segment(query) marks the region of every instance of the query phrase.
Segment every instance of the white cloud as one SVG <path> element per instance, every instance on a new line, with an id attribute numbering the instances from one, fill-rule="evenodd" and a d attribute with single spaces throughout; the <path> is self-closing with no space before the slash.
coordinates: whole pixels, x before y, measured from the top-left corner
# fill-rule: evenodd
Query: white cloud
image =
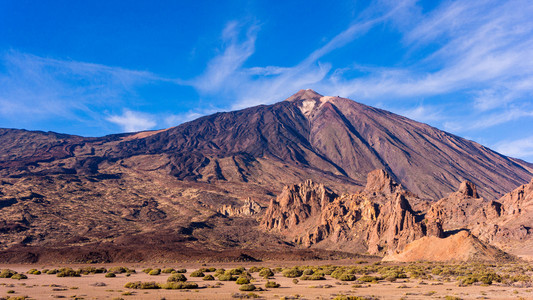
<path id="1" fill-rule="evenodd" d="M 0 117 L 16 120 L 20 120 L 31 116 L 32 120 L 43 119 L 50 119 L 59 117 L 63 119 L 94 123 L 95 119 L 100 121 L 102 117 L 99 111 L 102 107 L 119 107 L 123 105 L 126 97 L 130 100 L 135 99 L 134 88 L 158 78 L 149 72 L 136 71 L 96 64 L 42 57 L 11 51 L 0 57 L 0 62 L 3 66 L 4 71 L 0 73 Z"/>
<path id="2" fill-rule="evenodd" d="M 501 153 L 513 157 L 526 157 L 533 158 L 533 136 L 522 138 L 522 139 L 507 141 L 503 141 L 499 143 L 495 146 L 496 150 Z"/>
<path id="3" fill-rule="evenodd" d="M 129 110 L 124 110 L 123 115 L 112 115 L 106 118 L 109 121 L 118 125 L 126 132 L 133 132 L 151 129 L 155 127 L 156 123 L 153 116 L 145 113 L 137 112 Z"/>
<path id="4" fill-rule="evenodd" d="M 410 109 L 397 111 L 398 113 L 404 116 L 417 121 L 422 122 L 431 122 L 438 121 L 444 119 L 441 113 L 441 109 L 433 106 L 423 105 L 422 104 Z"/>
<path id="5" fill-rule="evenodd" d="M 439 96 L 462 93 L 469 103 L 465 103 L 465 107 L 473 108 L 470 121 L 475 128 L 485 128 L 529 116 L 523 112 L 519 113 L 513 110 L 533 97 L 533 18 L 533 2 L 521 0 L 506 1 L 446 1 L 430 13 L 423 15 L 415 1 L 380 1 L 370 6 L 355 19 L 353 23 L 321 47 L 312 52 L 295 66 L 256 66 L 244 68 L 244 62 L 254 54 L 258 27 L 252 24 L 246 31 L 244 25 L 233 22 L 228 24 L 222 35 L 225 47 L 220 55 L 212 59 L 203 75 L 196 79 L 195 84 L 201 93 L 223 94 L 234 99 L 232 109 L 277 101 L 302 88 L 313 88 L 325 94 L 342 96 L 373 102 L 405 101 L 412 104 L 414 98 Z M 325 55 L 352 42 L 378 24 L 394 24 L 402 32 L 404 45 L 408 54 L 415 50 L 417 56 L 413 64 L 399 67 L 366 67 L 354 62 L 348 66 L 334 66 L 323 59 Z M 422 121 L 444 121 L 449 128 L 455 128 L 453 116 L 445 120 L 445 111 L 435 111 L 436 106 L 430 104 L 403 112 L 409 116 Z M 490 111 L 503 109 L 507 112 L 498 114 Z M 246 39 L 239 39 L 244 31 Z M 355 76 L 350 70 L 359 71 Z"/>

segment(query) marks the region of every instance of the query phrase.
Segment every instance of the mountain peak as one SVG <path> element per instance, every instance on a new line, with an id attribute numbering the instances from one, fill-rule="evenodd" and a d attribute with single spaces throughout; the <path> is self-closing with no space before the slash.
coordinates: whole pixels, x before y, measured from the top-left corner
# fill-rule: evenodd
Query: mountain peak
<path id="1" fill-rule="evenodd" d="M 291 102 L 292 102 L 300 100 L 307 100 L 312 99 L 317 100 L 324 96 L 311 89 L 302 89 L 285 100 Z"/>

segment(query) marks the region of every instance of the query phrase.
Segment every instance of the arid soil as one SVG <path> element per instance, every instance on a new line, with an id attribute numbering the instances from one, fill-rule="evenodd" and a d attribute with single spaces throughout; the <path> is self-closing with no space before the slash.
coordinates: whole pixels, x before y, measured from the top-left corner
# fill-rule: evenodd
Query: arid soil
<path id="1" fill-rule="evenodd" d="M 117 274 L 115 278 L 108 278 L 103 274 L 81 275 L 81 277 L 60 277 L 48 274 L 34 275 L 28 274 L 28 279 L 18 280 L 7 278 L 0 278 L 0 297 L 9 297 L 26 296 L 30 299 L 68 298 L 73 299 L 226 299 L 253 297 L 264 299 L 351 299 L 347 296 L 357 296 L 367 299 L 527 299 L 533 298 L 533 286 L 531 282 L 532 266 L 523 263 L 502 265 L 451 264 L 447 265 L 430 263 L 394 264 L 377 264 L 345 259 L 344 261 L 305 262 L 306 267 L 302 267 L 302 262 L 275 262 L 216 264 L 205 266 L 201 264 L 169 264 L 161 265 L 131 264 L 126 266 L 137 271 L 131 275 Z M 197 283 L 198 288 L 182 290 L 148 289 L 135 289 L 125 288 L 126 283 L 135 281 L 165 283 L 172 274 L 149 275 L 141 271 L 147 268 L 186 268 L 187 282 Z M 239 285 L 234 281 L 205 281 L 200 277 L 191 277 L 191 273 L 196 270 L 209 267 L 229 269 L 245 267 L 252 277 L 251 283 L 261 290 L 250 292 L 239 291 Z M 339 267 L 346 271 L 355 273 L 356 281 L 343 281 L 333 278 L 336 274 L 324 275 L 325 280 L 304 280 L 299 276 L 297 284 L 290 278 L 284 276 L 282 269 L 295 267 L 300 265 L 302 270 L 309 269 L 313 270 Z M 471 284 L 458 275 L 449 275 L 455 273 L 476 272 L 477 269 L 492 272 L 501 278 L 490 283 L 475 282 Z M 63 267 L 80 268 L 88 265 L 53 266 L 49 265 L 5 265 L 1 268 L 8 268 L 23 274 L 33 267 L 39 270 Z M 267 280 L 279 283 L 280 288 L 265 288 L 266 279 L 262 278 L 254 268 L 268 267 L 276 273 Z M 110 269 L 113 265 L 90 265 Z M 370 275 L 377 280 L 366 280 Z M 206 275 L 216 273 L 205 271 Z"/>

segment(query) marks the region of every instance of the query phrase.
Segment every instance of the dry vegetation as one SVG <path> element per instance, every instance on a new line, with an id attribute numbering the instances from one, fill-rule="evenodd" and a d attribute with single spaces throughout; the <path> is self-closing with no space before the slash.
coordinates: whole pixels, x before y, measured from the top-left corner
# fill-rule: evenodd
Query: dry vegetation
<path id="1" fill-rule="evenodd" d="M 452 299 L 527 299 L 533 297 L 533 265 L 526 263 L 441 263 L 421 262 L 406 264 L 357 261 L 335 265 L 296 265 L 290 262 L 278 263 L 273 262 L 210 266 L 188 265 L 186 270 L 178 265 L 153 266 L 138 272 L 134 268 L 141 270 L 142 266 L 94 266 L 49 268 L 33 266 L 11 266 L 0 271 L 0 299 L 30 299 L 55 298 L 87 299 L 104 298 L 141 299 L 184 298 L 193 299 L 218 298 L 303 299 L 418 299 L 429 298 Z"/>

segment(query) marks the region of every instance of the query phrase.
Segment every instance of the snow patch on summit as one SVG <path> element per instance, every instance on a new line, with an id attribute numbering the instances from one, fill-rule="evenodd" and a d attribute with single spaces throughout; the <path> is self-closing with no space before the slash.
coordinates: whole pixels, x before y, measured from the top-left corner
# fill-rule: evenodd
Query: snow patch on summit
<path id="1" fill-rule="evenodd" d="M 304 116 L 309 117 L 309 116 L 313 110 L 316 105 L 316 101 L 314 100 L 308 99 L 310 100 L 304 100 L 299 107 L 300 110 Z"/>

